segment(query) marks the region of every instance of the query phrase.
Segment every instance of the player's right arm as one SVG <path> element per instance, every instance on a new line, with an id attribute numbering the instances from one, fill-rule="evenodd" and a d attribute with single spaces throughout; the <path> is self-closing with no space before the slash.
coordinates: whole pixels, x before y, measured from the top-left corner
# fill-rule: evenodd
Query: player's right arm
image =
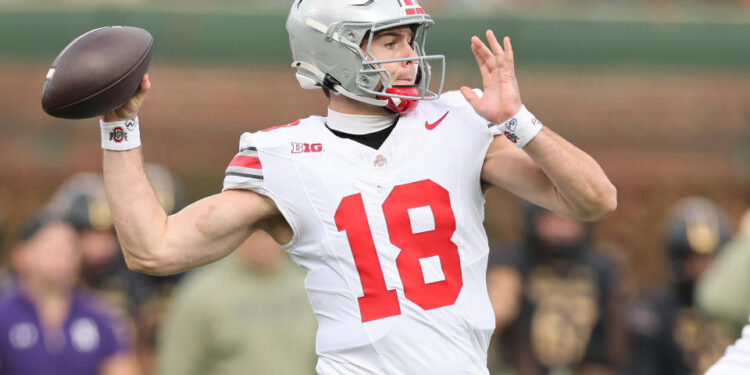
<path id="1" fill-rule="evenodd" d="M 231 253 L 255 230 L 263 228 L 282 242 L 288 238 L 278 235 L 278 228 L 285 229 L 285 222 L 272 200 L 251 191 L 230 190 L 199 200 L 173 215 L 167 216 L 151 186 L 144 170 L 141 147 L 126 151 L 103 151 L 103 171 L 108 201 L 124 256 L 129 268 L 135 271 L 157 275 L 172 274 L 213 262 Z M 150 86 L 148 79 L 145 75 L 141 87 L 134 97 L 122 107 L 104 116 L 103 121 L 115 121 L 135 118 Z"/>
<path id="2" fill-rule="evenodd" d="M 157 199 L 143 169 L 142 156 L 140 148 L 128 151 L 104 151 L 103 163 L 105 184 L 110 207 L 117 232 L 128 267 L 137 272 L 162 275 L 176 273 L 215 261 L 231 253 L 256 229 L 270 226 L 280 214 L 271 200 L 251 191 L 230 190 L 199 200 L 173 215 L 167 216 Z"/>

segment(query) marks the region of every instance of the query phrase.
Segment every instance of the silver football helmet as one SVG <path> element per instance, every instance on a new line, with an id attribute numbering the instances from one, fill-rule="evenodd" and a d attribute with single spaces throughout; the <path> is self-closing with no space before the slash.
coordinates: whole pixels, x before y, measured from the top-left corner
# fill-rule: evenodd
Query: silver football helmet
<path id="1" fill-rule="evenodd" d="M 442 91 L 445 77 L 445 59 L 443 55 L 427 55 L 424 49 L 427 29 L 435 22 L 418 4 L 416 0 L 294 0 L 286 25 L 290 40 L 290 47 L 297 78 L 301 86 L 306 89 L 325 87 L 334 92 L 365 103 L 386 107 L 396 112 L 414 107 L 416 101 L 437 99 Z M 416 28 L 413 48 L 418 56 L 398 59 L 378 60 L 372 54 L 369 47 L 376 32 L 381 30 L 413 24 Z M 416 85 L 408 89 L 391 87 L 391 76 L 381 64 L 400 61 L 416 61 L 419 71 Z M 431 91 L 432 70 L 429 62 L 439 62 L 442 75 L 436 91 Z M 366 52 L 360 48 L 365 37 L 370 38 Z"/>

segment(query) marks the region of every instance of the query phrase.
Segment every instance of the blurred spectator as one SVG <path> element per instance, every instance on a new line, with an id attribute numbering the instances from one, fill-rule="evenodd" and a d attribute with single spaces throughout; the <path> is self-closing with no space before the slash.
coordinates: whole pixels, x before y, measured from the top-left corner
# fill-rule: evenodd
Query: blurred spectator
<path id="1" fill-rule="evenodd" d="M 613 330 L 618 326 L 615 303 L 618 295 L 619 271 L 614 262 L 591 248 L 592 225 L 558 215 L 525 202 L 524 206 L 524 241 L 520 247 L 509 250 L 496 250 L 491 257 L 488 275 L 488 288 L 497 319 L 496 344 L 501 353 L 501 360 L 517 374 L 615 374 L 616 365 Z"/>
<path id="2" fill-rule="evenodd" d="M 723 247 L 715 262 L 707 269 L 704 275 L 698 282 L 696 290 L 696 303 L 705 313 L 713 317 L 727 321 L 735 327 L 738 333 L 741 327 L 747 323 L 750 312 L 750 209 L 748 209 L 741 218 L 738 230 L 734 238 Z"/>
<path id="3" fill-rule="evenodd" d="M 732 345 L 728 347 L 723 356 L 715 364 L 714 363 L 704 375 L 744 375 L 750 373 L 750 322 L 743 328 L 741 337 Z"/>
<path id="4" fill-rule="evenodd" d="M 747 319 L 750 314 L 750 261 L 750 209 L 747 209 L 741 218 L 738 230 L 734 238 L 724 246 L 716 261 L 708 268 L 703 276 L 698 282 L 696 293 L 696 302 L 701 309 L 710 316 L 725 320 L 736 326 L 747 324 L 742 330 L 742 336 L 734 345 L 729 347 L 721 359 L 708 371 L 706 375 L 742 374 L 750 372 L 750 324 Z"/>
<path id="5" fill-rule="evenodd" d="M 53 374 L 80 375 L 101 374 L 137 374 L 136 362 L 129 348 L 126 330 L 123 323 L 116 320 L 99 300 L 76 287 L 81 264 L 81 255 L 78 238 L 73 227 L 68 223 L 53 217 L 45 212 L 34 217 L 22 230 L 20 242 L 15 245 L 11 251 L 12 264 L 18 275 L 18 286 L 0 302 L 0 374 L 6 375 Z"/>
<path id="6" fill-rule="evenodd" d="M 128 269 L 118 243 L 101 174 L 84 172 L 74 175 L 58 188 L 51 201 L 50 206 L 53 211 L 67 218 L 77 230 L 80 236 L 83 259 L 81 268 L 83 285 L 113 306 L 122 319 L 131 322 L 132 330 L 136 335 L 136 353 L 144 371 L 153 367 L 150 363 L 153 356 L 155 334 L 160 317 L 151 315 L 153 308 L 168 298 L 174 285 L 179 281 L 180 275 L 158 277 L 133 272 Z M 184 187 L 168 169 L 156 164 L 146 163 L 145 170 L 158 199 L 167 214 L 173 214 L 184 206 Z"/>
<path id="7" fill-rule="evenodd" d="M 59 187 L 51 199 L 50 206 L 57 214 L 65 216 L 79 232 L 83 256 L 82 272 L 84 284 L 94 290 L 107 290 L 113 288 L 109 283 L 113 275 L 118 274 L 117 268 L 119 250 L 104 188 L 103 178 L 101 174 L 84 172 L 72 176 Z"/>
<path id="8" fill-rule="evenodd" d="M 730 230 L 724 213 L 710 201 L 704 198 L 692 197 L 679 202 L 671 214 L 665 239 L 670 265 L 671 282 L 668 290 L 646 292 L 636 300 L 628 310 L 627 322 L 629 331 L 631 357 L 626 373 L 637 375 L 703 374 L 721 355 L 726 347 L 732 343 L 735 333 L 727 323 L 709 319 L 695 308 L 693 297 L 695 283 L 711 265 L 717 252 L 730 235 Z"/>
<path id="9" fill-rule="evenodd" d="M 83 256 L 82 272 L 84 285 L 110 301 L 132 316 L 136 317 L 139 306 L 156 295 L 167 294 L 179 276 L 163 277 L 155 277 L 132 272 L 127 268 L 115 234 L 113 221 L 110 214 L 102 176 L 94 173 L 80 173 L 73 176 L 59 188 L 52 199 L 51 206 L 55 211 L 67 217 L 80 233 Z M 158 198 L 167 213 L 171 214 L 182 208 L 184 197 L 183 187 L 172 173 L 160 165 L 146 164 L 146 171 Z"/>
<path id="10" fill-rule="evenodd" d="M 316 322 L 308 302 L 304 286 L 304 273 L 287 258 L 282 250 L 268 234 L 257 231 L 231 256 L 188 277 L 176 290 L 160 340 L 159 375 L 219 374 L 225 375 L 242 374 L 309 374 L 316 362 L 314 341 Z"/>
<path id="11" fill-rule="evenodd" d="M 166 314 L 166 312 L 171 300 L 171 294 L 159 294 L 150 299 L 146 302 L 139 306 L 136 321 L 136 341 L 135 348 L 139 363 L 142 371 L 142 375 L 148 375 L 157 374 L 157 368 L 156 357 L 159 332 L 162 328 Z"/>

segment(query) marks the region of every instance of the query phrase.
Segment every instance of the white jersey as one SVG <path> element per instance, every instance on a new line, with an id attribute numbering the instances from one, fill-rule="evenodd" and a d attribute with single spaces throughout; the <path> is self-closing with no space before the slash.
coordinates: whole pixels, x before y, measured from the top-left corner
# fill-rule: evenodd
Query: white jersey
<path id="1" fill-rule="evenodd" d="M 249 189 L 271 198 L 294 231 L 293 239 L 285 248 L 293 260 L 307 271 L 305 285 L 319 324 L 317 336 L 318 374 L 345 374 L 487 374 L 487 349 L 495 321 L 486 286 L 488 242 L 483 226 L 484 204 L 480 175 L 485 154 L 498 129 L 476 114 L 459 92 L 449 92 L 436 101 L 422 102 L 413 113 L 401 117 L 385 143 L 377 150 L 348 139 L 338 137 L 325 127 L 326 118 L 315 116 L 284 126 L 241 136 L 240 151 L 227 170 L 223 189 Z"/>
<path id="2" fill-rule="evenodd" d="M 743 328 L 742 336 L 735 344 L 728 347 L 723 357 L 706 372 L 706 375 L 745 375 L 750 374 L 750 323 Z"/>

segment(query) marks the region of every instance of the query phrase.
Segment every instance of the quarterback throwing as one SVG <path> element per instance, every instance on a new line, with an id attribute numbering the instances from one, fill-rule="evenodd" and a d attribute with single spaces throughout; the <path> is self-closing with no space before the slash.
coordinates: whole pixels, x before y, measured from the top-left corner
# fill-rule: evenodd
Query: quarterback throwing
<path id="1" fill-rule="evenodd" d="M 503 188 L 542 207 L 582 220 L 600 220 L 616 208 L 616 190 L 594 159 L 550 130 L 523 105 L 515 76 L 513 51 L 509 37 L 499 42 L 491 31 L 486 32 L 487 44 L 475 36 L 470 41 L 483 81 L 483 90 L 466 88 L 441 94 L 443 77 L 432 77 L 433 66 L 445 63 L 442 55 L 428 55 L 423 48 L 432 19 L 415 0 L 294 0 L 287 22 L 294 68 L 302 88 L 323 90 L 329 98 L 327 117 L 312 116 L 284 126 L 242 135 L 237 154 L 227 167 L 223 192 L 196 202 L 170 217 L 160 207 L 143 171 L 137 113 L 151 85 L 145 75 L 138 93 L 123 107 L 102 117 L 103 168 L 111 207 L 126 260 L 134 271 L 166 275 L 206 264 L 226 256 L 256 230 L 268 231 L 307 273 L 305 285 L 319 324 L 317 344 L 318 374 L 487 374 L 487 347 L 495 324 L 485 280 L 489 244 L 483 227 L 485 189 L 490 186 Z M 131 135 L 114 145 L 106 135 L 114 127 Z"/>

